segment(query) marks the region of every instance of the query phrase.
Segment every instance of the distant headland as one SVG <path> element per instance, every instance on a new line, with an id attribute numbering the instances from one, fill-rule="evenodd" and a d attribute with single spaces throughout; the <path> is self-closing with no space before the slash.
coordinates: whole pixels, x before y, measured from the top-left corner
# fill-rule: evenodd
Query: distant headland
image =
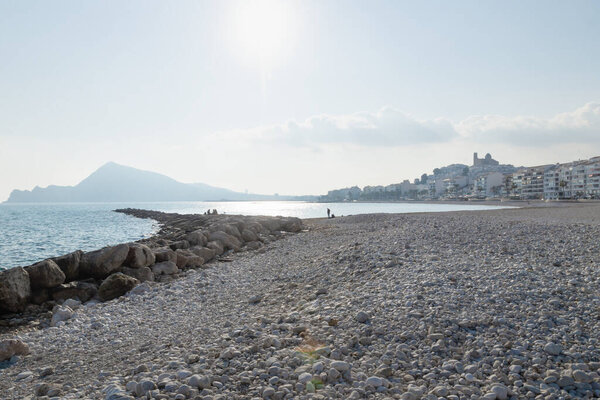
<path id="1" fill-rule="evenodd" d="M 201 183 L 181 183 L 167 176 L 154 172 L 146 171 L 110 162 L 101 167 L 75 186 L 56 186 L 52 185 L 45 188 L 36 187 L 32 190 L 13 190 L 6 203 L 55 202 L 150 202 L 173 201 L 241 201 L 264 200 L 316 200 L 317 196 L 293 196 L 267 195 L 242 193 Z"/>

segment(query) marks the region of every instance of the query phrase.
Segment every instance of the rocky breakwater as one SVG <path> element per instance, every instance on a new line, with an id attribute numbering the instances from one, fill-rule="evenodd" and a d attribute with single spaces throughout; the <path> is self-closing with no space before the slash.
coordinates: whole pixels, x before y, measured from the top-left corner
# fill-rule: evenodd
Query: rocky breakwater
<path id="1" fill-rule="evenodd" d="M 13 268 L 0 272 L 0 321 L 1 325 L 39 324 L 39 315 L 45 315 L 54 327 L 72 316 L 74 308 L 83 303 L 108 301 L 123 295 L 142 282 L 168 282 L 177 278 L 182 271 L 194 268 L 206 268 L 206 264 L 213 260 L 226 260 L 227 255 L 233 252 L 256 250 L 286 234 L 301 231 L 303 222 L 297 218 L 271 217 L 255 217 L 224 215 L 184 215 L 144 210 L 124 209 L 115 211 L 141 218 L 151 218 L 161 223 L 161 230 L 154 237 L 137 242 L 116 245 L 85 253 L 79 250 L 69 254 L 39 262 L 30 266 Z"/>

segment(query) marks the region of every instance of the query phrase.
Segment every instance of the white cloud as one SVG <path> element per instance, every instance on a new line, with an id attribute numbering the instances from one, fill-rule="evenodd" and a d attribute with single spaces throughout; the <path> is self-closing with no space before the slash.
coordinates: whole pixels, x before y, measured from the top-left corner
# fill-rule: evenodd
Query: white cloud
<path id="1" fill-rule="evenodd" d="M 215 133 L 214 137 L 248 141 L 254 143 L 286 144 L 297 147 L 319 148 L 334 144 L 349 144 L 364 147 L 399 147 L 417 145 L 443 143 L 459 140 L 467 141 L 473 144 L 486 144 L 493 143 L 517 146 L 540 146 L 567 143 L 600 143 L 600 103 L 589 103 L 573 111 L 559 114 L 549 118 L 526 116 L 509 117 L 497 115 L 471 116 L 457 123 L 443 118 L 420 120 L 391 107 L 385 107 L 377 112 L 364 112 L 342 115 L 317 115 L 300 122 L 293 120 L 276 125 L 258 127 L 251 129 Z"/>
<path id="2" fill-rule="evenodd" d="M 365 112 L 343 115 L 321 115 L 313 116 L 301 122 L 292 120 L 282 124 L 255 128 L 253 129 L 232 131 L 224 134 L 239 139 L 255 140 L 273 143 L 283 143 L 294 146 L 313 147 L 323 145 L 344 143 L 362 146 L 401 146 L 419 144 L 446 142 L 458 136 L 450 121 L 444 119 L 420 120 L 414 118 L 407 114 L 390 107 L 386 107 L 377 112 Z M 221 136 L 225 133 L 221 132 L 214 135 Z"/>
<path id="3" fill-rule="evenodd" d="M 455 129 L 463 138 L 482 143 L 500 143 L 518 146 L 545 146 L 563 143 L 593 143 L 600 144 L 600 103 L 591 102 L 571 112 L 560 113 L 550 118 L 543 118 L 532 116 L 507 117 L 495 115 L 479 116 L 472 116 L 455 124 Z"/>

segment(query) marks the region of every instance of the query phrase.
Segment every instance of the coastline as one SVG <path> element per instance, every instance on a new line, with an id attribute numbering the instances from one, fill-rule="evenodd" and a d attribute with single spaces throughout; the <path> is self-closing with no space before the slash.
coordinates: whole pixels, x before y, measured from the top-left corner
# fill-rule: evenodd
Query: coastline
<path id="1" fill-rule="evenodd" d="M 309 398 L 420 398 L 430 393 L 436 396 L 482 397 L 494 392 L 512 399 L 539 395 L 599 396 L 600 335 L 597 282 L 597 267 L 600 263 L 600 204 L 575 204 L 568 206 L 409 214 L 376 214 L 304 220 L 307 230 L 270 243 L 262 251 L 234 253 L 207 269 L 189 271 L 170 283 L 148 286 L 144 291 L 80 309 L 61 327 L 22 333 L 19 337 L 31 347 L 31 353 L 0 372 L 0 394 L 22 398 L 33 394 L 40 382 L 61 389 L 61 398 L 108 398 L 108 390 L 133 398 L 146 387 L 158 394 L 185 392 L 187 398 L 273 398 L 278 395 Z M 50 365 L 55 371 L 42 378 L 39 372 Z"/>

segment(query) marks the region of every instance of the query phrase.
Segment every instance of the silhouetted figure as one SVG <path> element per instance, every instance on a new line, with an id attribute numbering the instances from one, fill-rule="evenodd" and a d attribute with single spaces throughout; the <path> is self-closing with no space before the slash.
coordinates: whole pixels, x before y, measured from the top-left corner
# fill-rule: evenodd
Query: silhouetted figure
<path id="1" fill-rule="evenodd" d="M 327 214 L 328 218 L 332 217 L 330 216 L 331 212 L 329 208 L 327 208 Z"/>
<path id="2" fill-rule="evenodd" d="M 335 214 L 332 213 L 331 216 L 331 218 L 335 218 Z"/>
<path id="3" fill-rule="evenodd" d="M 213 209 L 213 210 L 212 214 L 215 215 L 219 214 L 218 213 L 216 209 Z"/>

